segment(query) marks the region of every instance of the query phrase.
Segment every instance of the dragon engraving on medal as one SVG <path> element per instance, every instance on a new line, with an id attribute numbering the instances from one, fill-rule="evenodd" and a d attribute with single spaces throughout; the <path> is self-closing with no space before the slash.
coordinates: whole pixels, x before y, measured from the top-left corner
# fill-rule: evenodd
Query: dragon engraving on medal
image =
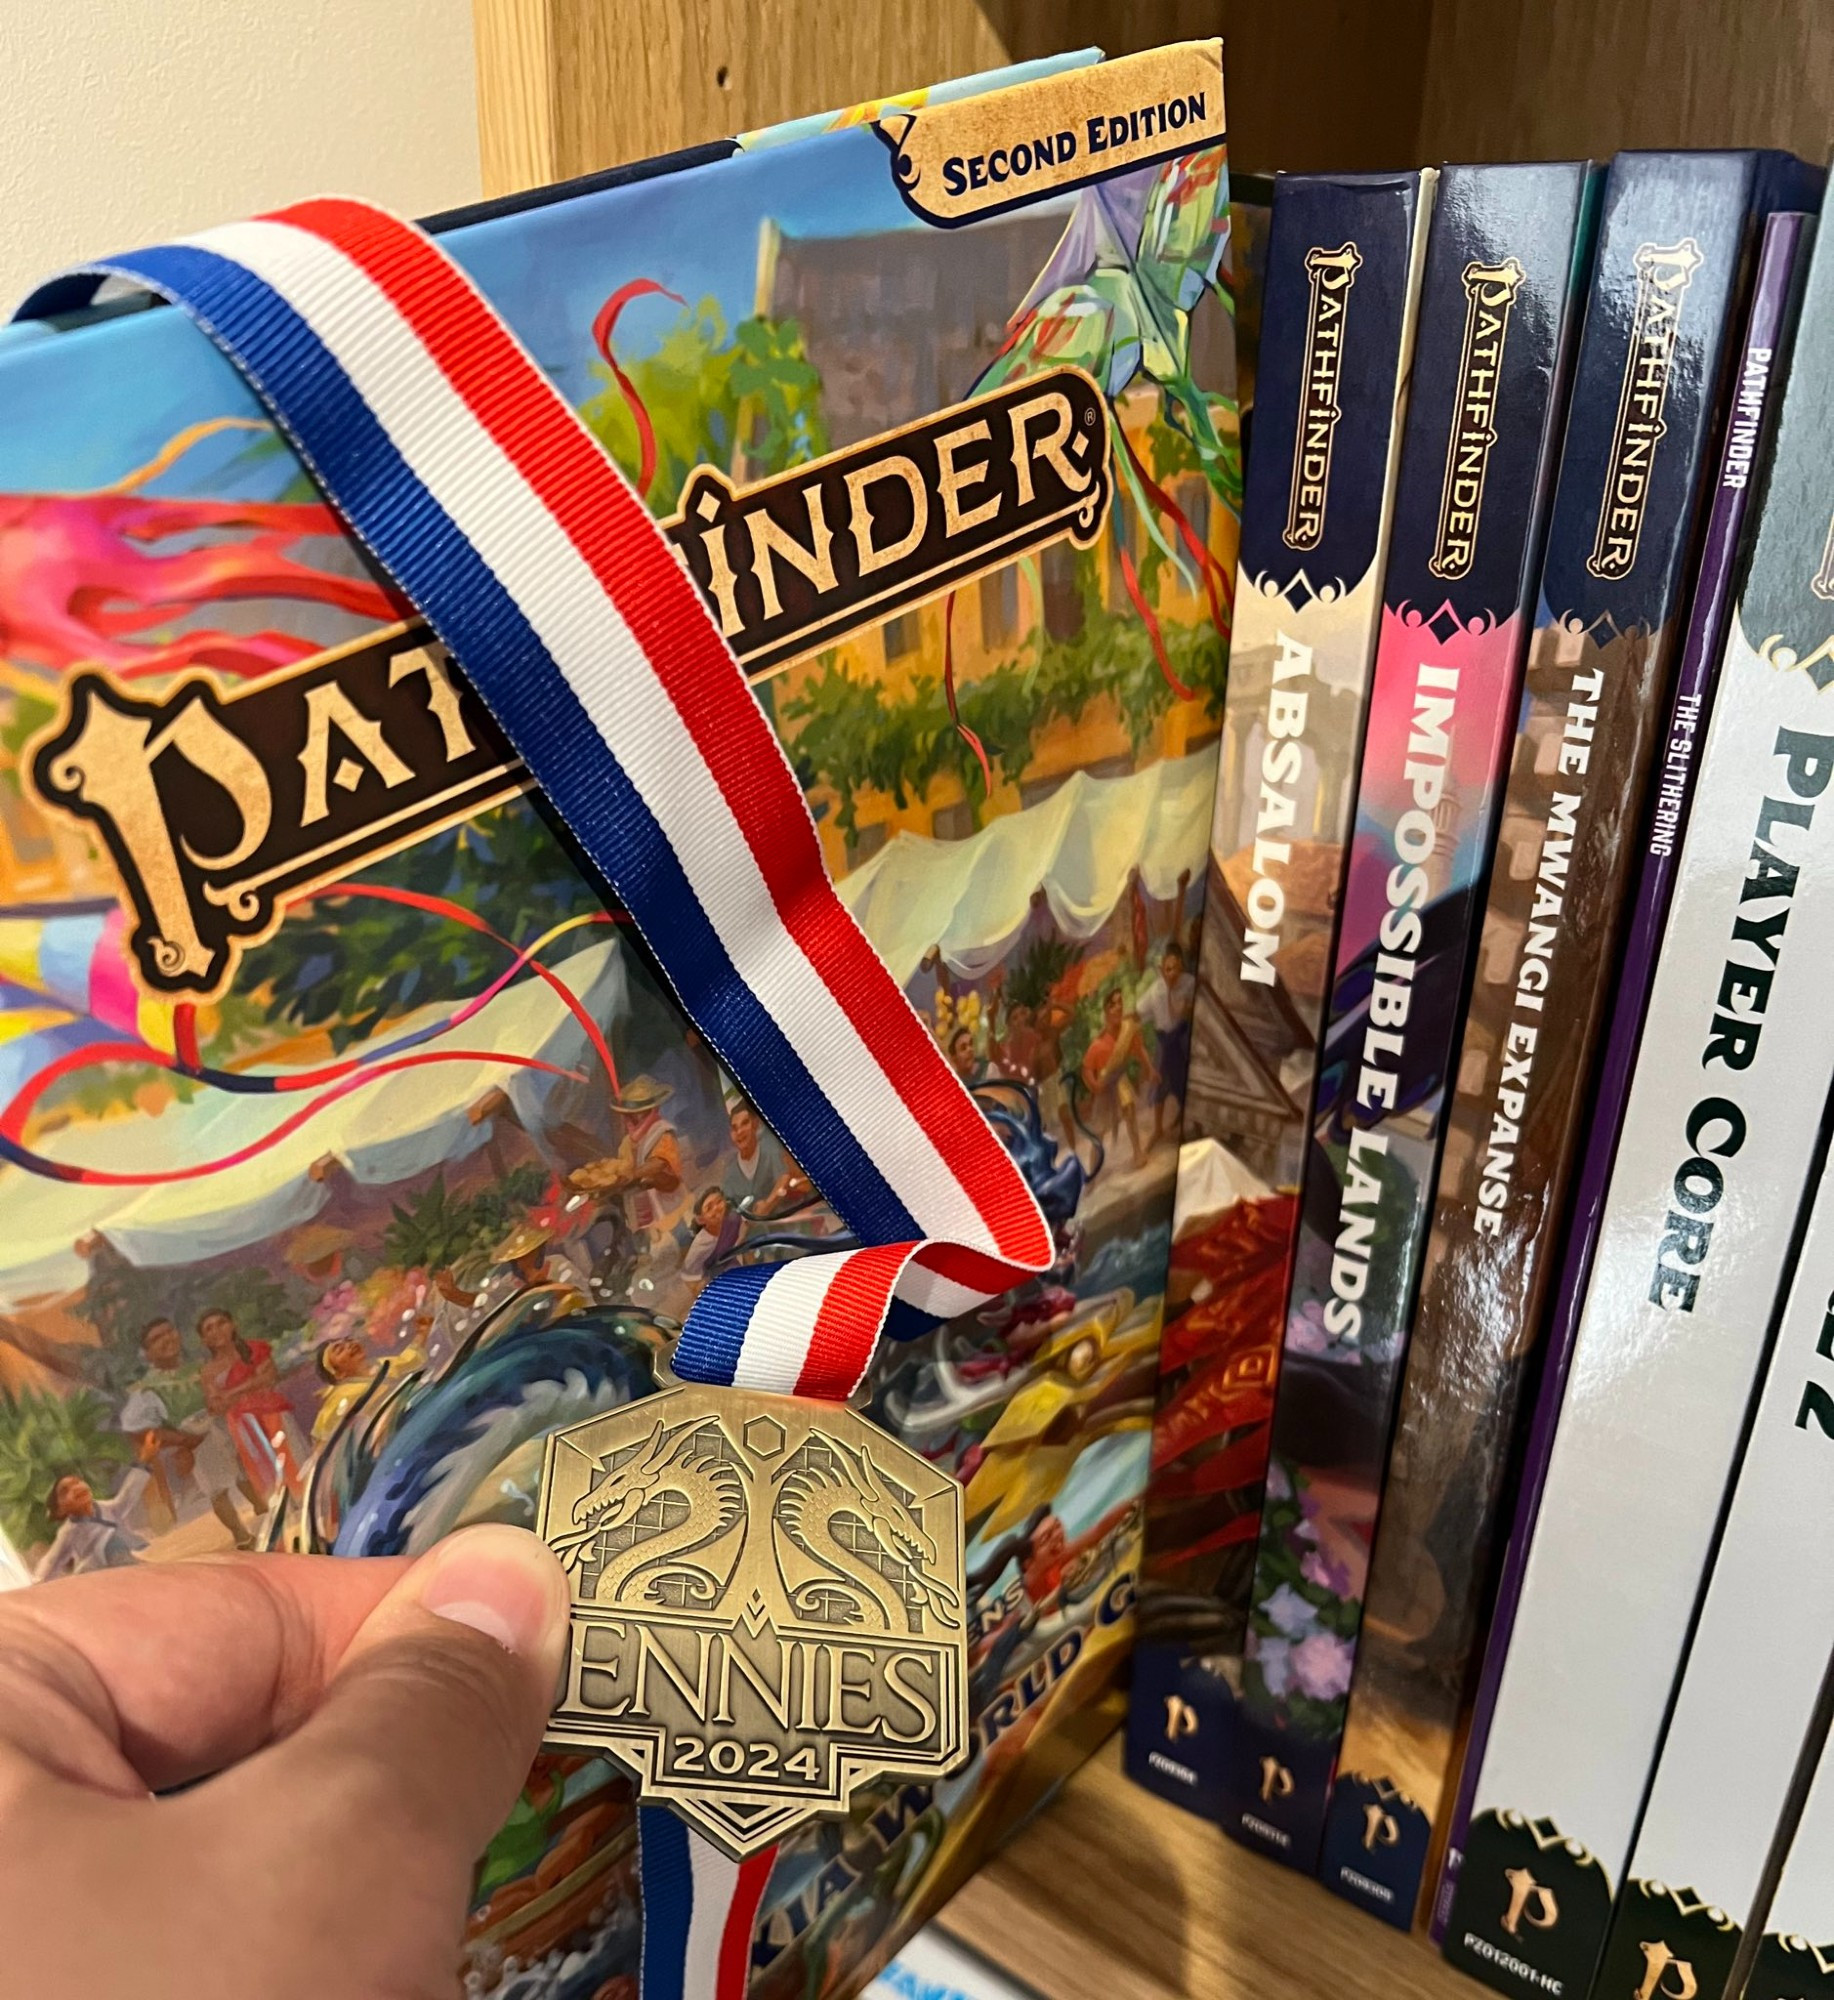
<path id="1" fill-rule="evenodd" d="M 574 1601 L 568 1677 L 548 1730 L 551 1743 L 612 1752 L 637 1771 L 641 1798 L 671 1803 L 731 1854 L 742 1857 L 814 1813 L 843 1809 L 855 1786 L 881 1778 L 938 1778 L 957 1764 L 967 1740 L 967 1661 L 960 1490 L 952 1479 L 846 1406 L 704 1385 L 684 1385 L 553 1434 L 544 1469 L 539 1529 L 568 1571 Z"/>
<path id="2" fill-rule="evenodd" d="M 643 1602 L 680 1608 L 711 1607 L 722 1593 L 739 1553 L 736 1543 L 718 1571 L 706 1559 L 709 1552 L 749 1521 L 749 1466 L 715 1418 L 705 1418 L 669 1428 L 660 1419 L 643 1441 L 603 1455 L 591 1488 L 573 1505 L 571 1532 L 551 1541 L 564 1566 L 577 1575 L 576 1595 L 607 1603 Z"/>
<path id="3" fill-rule="evenodd" d="M 789 1591 L 796 1611 L 822 1624 L 872 1624 L 883 1630 L 922 1632 L 925 1611 L 942 1627 L 956 1626 L 959 1597 L 936 1573 L 938 1546 L 912 1508 L 910 1494 L 876 1464 L 868 1446 L 856 1451 L 824 1432 L 814 1430 L 779 1475 L 772 1523 L 787 1542 L 818 1566 L 818 1572 Z"/>

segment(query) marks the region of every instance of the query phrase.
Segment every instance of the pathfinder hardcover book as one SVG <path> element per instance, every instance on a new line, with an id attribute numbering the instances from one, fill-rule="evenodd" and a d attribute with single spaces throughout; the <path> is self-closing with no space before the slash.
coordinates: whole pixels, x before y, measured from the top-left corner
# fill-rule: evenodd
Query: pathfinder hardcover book
<path id="1" fill-rule="evenodd" d="M 709 1272 L 836 1245 L 840 1224 L 679 1012 L 642 946 L 550 817 L 453 662 L 372 573 L 236 375 L 182 313 L 110 313 L 9 338 L 0 354 L 0 1548 L 14 1581 L 235 1548 L 416 1552 L 462 1521 L 535 1519 L 545 1436 L 651 1391 L 684 1312 Z M 757 1920 L 753 1993 L 806 1999 L 852 1990 L 1113 1725 L 1130 1632 L 1239 511 L 1221 54 L 1198 43 L 1109 64 L 1039 65 L 996 94 L 920 93 L 451 220 L 442 235 L 670 531 L 748 669 L 806 792 L 839 891 L 1029 1177 L 1057 1237 L 1056 1268 L 983 1312 L 882 1352 L 869 1385 L 871 1414 L 963 1487 L 973 1721 L 967 1761 L 937 1784 L 875 1789 L 781 1849 Z M 600 1755 L 551 1749 L 482 1862 L 459 1975 L 472 2000 L 586 2000 L 635 1991 L 641 1923 L 629 1778 Z"/>

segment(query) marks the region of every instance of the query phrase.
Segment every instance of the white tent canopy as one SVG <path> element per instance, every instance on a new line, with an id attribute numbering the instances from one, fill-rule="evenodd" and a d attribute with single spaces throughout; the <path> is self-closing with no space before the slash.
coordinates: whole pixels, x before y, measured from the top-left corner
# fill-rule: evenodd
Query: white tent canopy
<path id="1" fill-rule="evenodd" d="M 522 1121 L 533 1126 L 554 1078 L 518 1065 L 486 1059 L 433 1064 L 397 1072 L 347 1094 L 261 1155 L 223 1172 L 146 1188 L 53 1183 L 16 1166 L 0 1171 L 0 1209 L 7 1223 L 0 1249 L 0 1306 L 72 1290 L 86 1282 L 88 1268 L 74 1246 L 85 1235 L 100 1232 L 132 1263 L 143 1266 L 195 1264 L 310 1221 L 331 1195 L 308 1169 L 331 1155 L 360 1183 L 386 1186 L 467 1154 L 487 1141 L 490 1127 L 472 1125 L 467 1110 L 491 1087 L 502 1089 Z M 44 1150 L 56 1158 L 117 1173 L 223 1158 L 268 1134 L 303 1105 L 305 1094 L 238 1097 L 209 1091 L 159 1113 L 72 1124 L 45 1141 Z M 587 1067 L 593 1062 L 581 1024 L 546 982 L 528 978 L 498 995 L 452 1038 L 465 1049 L 527 1052 L 561 1067 Z M 625 978 L 620 946 L 604 941 L 563 961 L 555 970 L 597 1021 L 608 1022 L 624 1008 Z M 423 1009 L 391 1024 L 377 1040 L 392 1041 L 450 1011 L 443 1005 Z"/>
<path id="2" fill-rule="evenodd" d="M 331 1155 L 361 1184 L 390 1185 L 472 1152 L 490 1137 L 467 1112 L 490 1087 L 503 1089 L 525 1126 L 536 1126 L 552 1077 L 507 1063 L 482 1059 L 412 1068 L 353 1091 L 262 1154 L 228 1171 L 152 1187 L 111 1187 L 51 1182 L 16 1166 L 0 1169 L 0 1308 L 80 1288 L 89 1271 L 75 1244 L 98 1231 L 133 1264 L 150 1267 L 200 1263 L 310 1221 L 331 1194 L 308 1170 Z M 957 842 L 901 834 L 839 885 L 842 897 L 903 985 L 935 944 L 956 974 L 975 979 L 1000 961 L 1023 928 L 1039 888 L 1063 934 L 1082 940 L 1102 928 L 1137 870 L 1148 893 L 1162 901 L 1203 864 L 1215 767 L 1214 752 L 1202 752 L 1111 780 L 1075 773 L 1048 799 Z M 72 1123 L 43 1142 L 54 1158 L 117 1172 L 222 1158 L 263 1137 L 301 1107 L 303 1095 L 234 1096 L 208 1090 L 159 1112 Z M 584 1031 L 546 982 L 526 978 L 496 997 L 453 1038 L 469 1050 L 514 1050 L 563 1067 L 591 1067 Z M 609 1025 L 626 1010 L 621 947 L 606 941 L 575 954 L 554 968 L 597 1021 Z M 390 1024 L 377 1041 L 391 1041 L 447 1011 L 435 1005 Z"/>
<path id="3" fill-rule="evenodd" d="M 1042 888 L 1058 928 L 1070 938 L 1087 939 L 1107 921 L 1137 868 L 1147 893 L 1162 901 L 1174 895 L 1180 874 L 1203 867 L 1216 767 L 1214 750 L 1159 762 L 1128 776 L 1101 780 L 1077 771 L 1040 805 L 999 819 L 967 839 L 944 842 L 901 833 L 838 885 L 841 896 L 903 986 L 929 950 L 938 944 L 950 969 L 966 979 L 979 978 L 1003 957 L 1026 922 L 1034 893 Z"/>

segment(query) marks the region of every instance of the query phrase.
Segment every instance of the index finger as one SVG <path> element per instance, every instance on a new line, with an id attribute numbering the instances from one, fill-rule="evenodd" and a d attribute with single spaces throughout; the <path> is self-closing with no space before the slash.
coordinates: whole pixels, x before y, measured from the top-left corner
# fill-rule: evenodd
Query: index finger
<path id="1" fill-rule="evenodd" d="M 86 1782 L 109 1782 L 96 1753 L 111 1749 L 154 1791 L 212 1773 L 291 1731 L 312 1709 L 364 1619 L 410 1565 L 409 1559 L 264 1555 L 149 1564 L 61 1579 L 0 1596 L 0 1738 L 39 1763 Z M 74 1713 L 97 1734 L 89 1755 L 68 1738 Z"/>

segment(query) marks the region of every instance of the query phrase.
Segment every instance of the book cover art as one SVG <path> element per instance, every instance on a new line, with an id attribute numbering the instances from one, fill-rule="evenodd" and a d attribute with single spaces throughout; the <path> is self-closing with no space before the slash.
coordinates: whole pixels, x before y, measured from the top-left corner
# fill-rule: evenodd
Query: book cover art
<path id="1" fill-rule="evenodd" d="M 1248 488 L 1194 1012 L 1177 1225 L 1160 1380 L 1128 1745 L 1129 1773 L 1176 1802 L 1212 1813 L 1219 1809 L 1227 1711 L 1239 1689 L 1240 1658 L 1310 1100 L 1380 606 L 1379 593 L 1431 192 L 1430 175 L 1280 176 L 1269 221 L 1252 472 Z"/>
<path id="2" fill-rule="evenodd" d="M 1821 989 L 1834 932 L 1834 822 L 1822 801 L 1834 769 L 1834 720 L 1822 697 L 1834 627 L 1819 591 L 1830 511 L 1825 445 L 1834 378 L 1826 315 L 1834 273 L 1816 252 L 1746 575 L 1727 639 L 1689 822 L 1591 1275 L 1449 1908 L 1446 1954 L 1503 1992 L 1529 1992 L 1556 1976 L 1582 1991 L 1592 1980 L 1646 1790 L 1757 1370 L 1799 1242 L 1798 1207 L 1820 1145 L 1834 1046 Z M 1743 211 L 1752 162 L 1730 191 Z M 1714 162 L 1687 161 L 1693 190 Z"/>
<path id="3" fill-rule="evenodd" d="M 533 1518 L 544 1435 L 651 1389 L 681 1316 L 709 1271 L 835 1243 L 837 1220 L 678 1013 L 640 946 L 544 814 L 451 660 L 372 577 L 237 377 L 179 312 L 142 312 L 34 335 L 0 356 L 0 1527 L 15 1580 L 232 1547 L 416 1551 L 460 1521 Z M 445 238 L 696 561 L 679 513 L 690 489 L 753 523 L 732 634 L 802 780 L 843 897 L 1021 1161 L 1058 1233 L 1057 1268 L 1021 1293 L 880 1357 L 873 1412 L 965 1486 L 975 1722 L 970 1762 L 941 1786 L 880 1790 L 782 1849 L 753 1944 L 759 1992 L 850 1991 L 1113 1723 L 1132 1616 L 1182 1082 L 1167 946 L 1193 954 L 1214 773 L 1240 485 L 1226 291 L 1227 184 L 1217 50 L 1200 44 L 1109 68 L 1110 117 L 1178 99 L 1184 143 L 1145 133 L 1145 158 L 1095 183 L 1068 161 L 1020 207 L 933 224 L 897 177 L 913 135 L 978 158 L 1066 119 L 999 130 L 998 98 L 904 106 L 896 131 L 865 123 L 456 223 Z M 629 1786 L 614 1764 L 572 1752 L 546 1754 L 481 1866 L 460 1971 L 467 1993 L 577 2000 L 631 1990 L 641 1941 Z M 128 718 L 145 760 L 78 753 L 96 717 Z M 157 810 L 115 813 L 78 767 L 134 777 Z M 806 538 L 819 519 L 834 530 L 831 573 Z"/>
<path id="4" fill-rule="evenodd" d="M 1647 256 L 1634 167 L 1610 182 L 1550 523 L 1542 591 L 1438 1182 L 1322 1875 L 1328 1885 L 1400 1926 L 1412 1923 L 1424 1876 L 1420 1852 L 1448 1809 L 1460 1720 L 1469 1701 L 1518 1397 L 1554 1289 L 1570 1173 L 1584 1137 L 1596 1045 L 1619 978 L 1616 970 L 1659 733 L 1686 624 L 1701 494 L 1718 468 L 1729 517 L 1743 498 L 1749 444 L 1729 435 L 1721 461 L 1712 452 L 1727 350 L 1738 324 L 1739 286 L 1710 283 L 1697 297 L 1693 259 Z M 1661 403 L 1661 433 L 1650 456 L 1634 559 L 1621 575 L 1599 576 L 1592 565 L 1602 515 L 1619 502 L 1624 480 L 1600 454 L 1629 378 Z M 1787 290 L 1792 236 L 1769 265 L 1763 316 L 1746 347 L 1763 382 Z M 1386 1817 L 1373 1823 L 1360 1807 L 1372 1784 L 1392 1794 Z M 1727 519 L 1719 533 L 1729 559 L 1737 522 Z"/>
<path id="5" fill-rule="evenodd" d="M 1574 267 L 1590 175 L 1583 163 L 1442 170 L 1431 237 L 1353 833 L 1309 1136 L 1243 1668 L 1243 1692 L 1225 1761 L 1225 1829 L 1307 1871 L 1315 1866 L 1354 1656 L 1387 1443 L 1441 1133 L 1441 1119 L 1516 700 L 1575 317 Z"/>

